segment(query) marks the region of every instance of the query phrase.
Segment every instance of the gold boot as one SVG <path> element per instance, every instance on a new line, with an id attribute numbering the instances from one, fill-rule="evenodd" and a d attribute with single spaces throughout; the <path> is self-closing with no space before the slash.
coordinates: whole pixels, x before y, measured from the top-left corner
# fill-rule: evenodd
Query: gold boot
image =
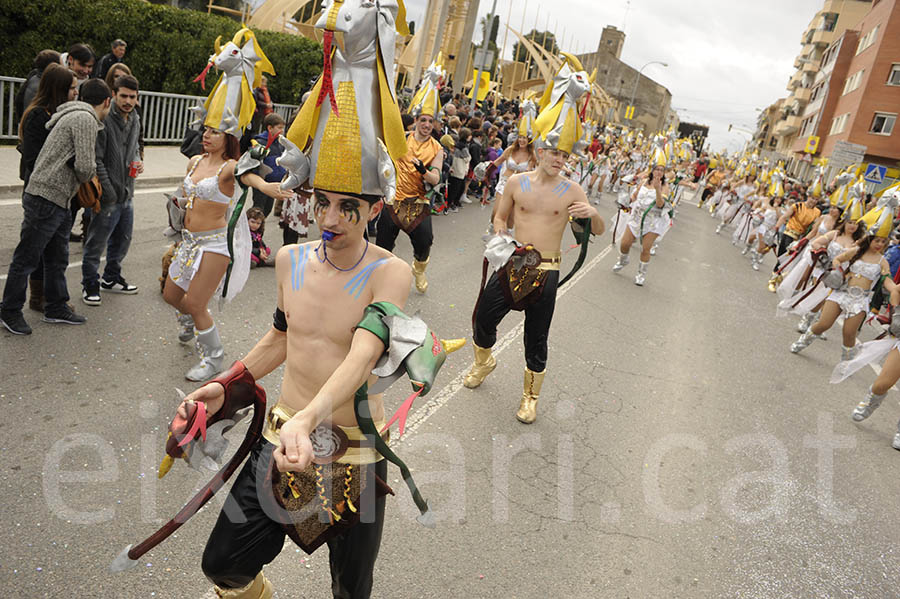
<path id="1" fill-rule="evenodd" d="M 773 293 L 777 292 L 777 288 L 783 280 L 783 276 L 779 274 L 775 274 L 768 282 L 768 290 Z"/>
<path id="2" fill-rule="evenodd" d="M 492 355 L 491 348 L 481 348 L 473 343 L 475 360 L 469 372 L 464 380 L 464 386 L 468 388 L 473 389 L 481 385 L 484 380 L 495 368 L 497 363 L 495 357 Z"/>
<path id="3" fill-rule="evenodd" d="M 419 261 L 414 259 L 412 265 L 412 270 L 414 275 L 416 288 L 419 293 L 425 293 L 428 286 L 428 282 L 426 278 L 425 273 L 429 260 Z"/>
<path id="4" fill-rule="evenodd" d="M 225 599 L 271 599 L 274 592 L 272 584 L 267 579 L 261 571 L 252 582 L 244 587 L 233 589 L 223 589 L 217 586 L 213 587 L 217 597 Z"/>
<path id="5" fill-rule="evenodd" d="M 536 419 L 536 411 L 537 403 L 546 371 L 536 372 L 526 368 L 524 375 L 523 395 L 516 416 L 519 421 L 526 424 L 532 424 Z"/>

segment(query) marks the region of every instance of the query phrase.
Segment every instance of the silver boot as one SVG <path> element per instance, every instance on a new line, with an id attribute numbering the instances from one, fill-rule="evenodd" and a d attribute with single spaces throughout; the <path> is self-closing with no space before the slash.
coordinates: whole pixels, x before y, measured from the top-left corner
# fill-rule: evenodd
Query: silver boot
<path id="1" fill-rule="evenodd" d="M 224 349 L 215 323 L 213 326 L 204 331 L 197 331 L 197 340 L 196 347 L 201 359 L 199 363 L 189 370 L 185 376 L 188 381 L 202 382 L 210 379 L 221 372 L 224 358 Z"/>
<path id="2" fill-rule="evenodd" d="M 634 283 L 639 286 L 643 286 L 645 281 L 646 274 L 649 263 L 641 261 L 638 266 L 637 273 L 634 280 Z"/>
<path id="3" fill-rule="evenodd" d="M 758 271 L 762 260 L 762 256 L 754 246 L 750 251 L 751 255 L 751 266 L 753 270 Z"/>
<path id="4" fill-rule="evenodd" d="M 895 449 L 900 450 L 900 422 L 898 422 L 898 428 L 897 432 L 894 437 L 892 443 L 892 447 Z"/>
<path id="5" fill-rule="evenodd" d="M 793 353 L 798 353 L 809 346 L 816 337 L 811 331 L 807 331 L 800 336 L 800 338 L 791 345 L 790 350 Z"/>
<path id="6" fill-rule="evenodd" d="M 814 314 L 812 312 L 808 312 L 802 316 L 801 320 L 797 323 L 797 331 L 801 333 L 806 333 L 812 323 L 814 318 Z"/>
<path id="7" fill-rule="evenodd" d="M 629 262 L 629 255 L 625 254 L 620 251 L 618 260 L 612 268 L 613 272 L 618 272 L 622 270 Z"/>
<path id="8" fill-rule="evenodd" d="M 720 234 L 720 233 L 724 227 L 724 223 L 721 223 L 716 227 L 715 232 L 716 235 Z"/>
<path id="9" fill-rule="evenodd" d="M 195 335 L 194 321 L 192 316 L 189 314 L 183 314 L 177 311 L 176 310 L 177 319 L 180 329 L 178 336 L 179 343 L 188 344 L 194 339 Z"/>
<path id="10" fill-rule="evenodd" d="M 879 395 L 873 394 L 871 387 L 863 401 L 859 403 L 852 413 L 852 419 L 857 422 L 861 422 L 870 416 L 881 404 L 886 395 L 886 394 Z"/>
<path id="11" fill-rule="evenodd" d="M 859 351 L 858 346 L 848 347 L 842 345 L 842 350 L 841 361 L 848 361 L 853 359 L 857 356 Z"/>
<path id="12" fill-rule="evenodd" d="M 741 252 L 741 255 L 746 255 L 750 250 L 750 243 L 748 242 L 746 243 L 745 243 L 743 248 Z"/>
<path id="13" fill-rule="evenodd" d="M 650 251 L 650 256 L 655 256 L 657 252 L 658 246 L 658 241 L 657 241 L 652 244 Z"/>

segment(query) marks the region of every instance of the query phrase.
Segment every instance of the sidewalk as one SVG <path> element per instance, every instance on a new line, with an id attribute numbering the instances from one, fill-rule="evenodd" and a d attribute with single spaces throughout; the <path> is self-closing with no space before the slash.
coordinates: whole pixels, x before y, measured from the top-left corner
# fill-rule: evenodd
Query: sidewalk
<path id="1" fill-rule="evenodd" d="M 147 146 L 145 148 L 144 173 L 136 179 L 136 187 L 145 187 L 162 186 L 179 182 L 185 176 L 187 160 L 179 151 L 179 146 Z M 14 146 L 5 146 L 0 146 L 0 197 L 6 198 L 20 196 L 22 192 L 22 182 L 19 178 L 19 169 L 20 155 Z"/>

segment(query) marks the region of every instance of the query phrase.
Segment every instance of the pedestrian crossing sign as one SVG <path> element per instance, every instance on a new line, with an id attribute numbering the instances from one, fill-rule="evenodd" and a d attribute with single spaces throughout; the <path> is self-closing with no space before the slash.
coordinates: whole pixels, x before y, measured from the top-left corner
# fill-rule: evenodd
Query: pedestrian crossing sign
<path id="1" fill-rule="evenodd" d="M 864 179 L 869 182 L 879 184 L 883 183 L 886 175 L 887 167 L 874 164 L 868 164 L 864 175 Z"/>

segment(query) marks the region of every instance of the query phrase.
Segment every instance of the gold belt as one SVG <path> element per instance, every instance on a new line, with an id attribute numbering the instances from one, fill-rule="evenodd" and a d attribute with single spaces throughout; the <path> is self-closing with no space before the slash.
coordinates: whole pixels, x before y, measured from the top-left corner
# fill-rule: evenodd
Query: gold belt
<path id="1" fill-rule="evenodd" d="M 798 232 L 788 228 L 785 229 L 785 234 L 792 238 L 796 240 L 797 239 L 802 235 L 802 232 Z"/>
<path id="2" fill-rule="evenodd" d="M 359 427 L 347 427 L 331 424 L 335 428 L 340 429 L 346 437 L 347 443 L 346 451 L 335 462 L 356 465 L 370 464 L 385 459 L 375 449 L 366 436 Z M 263 437 L 277 447 L 280 443 L 279 431 L 283 425 L 295 415 L 297 411 L 279 402 L 272 408 L 267 416 L 263 432 Z M 375 422 L 376 429 L 382 429 L 386 422 L 382 420 Z M 389 431 L 382 434 L 386 442 L 390 441 Z"/>
<path id="3" fill-rule="evenodd" d="M 541 263 L 536 267 L 540 270 L 553 271 L 557 271 L 560 269 L 561 259 L 561 252 L 557 251 L 558 252 L 550 252 L 542 253 Z"/>

